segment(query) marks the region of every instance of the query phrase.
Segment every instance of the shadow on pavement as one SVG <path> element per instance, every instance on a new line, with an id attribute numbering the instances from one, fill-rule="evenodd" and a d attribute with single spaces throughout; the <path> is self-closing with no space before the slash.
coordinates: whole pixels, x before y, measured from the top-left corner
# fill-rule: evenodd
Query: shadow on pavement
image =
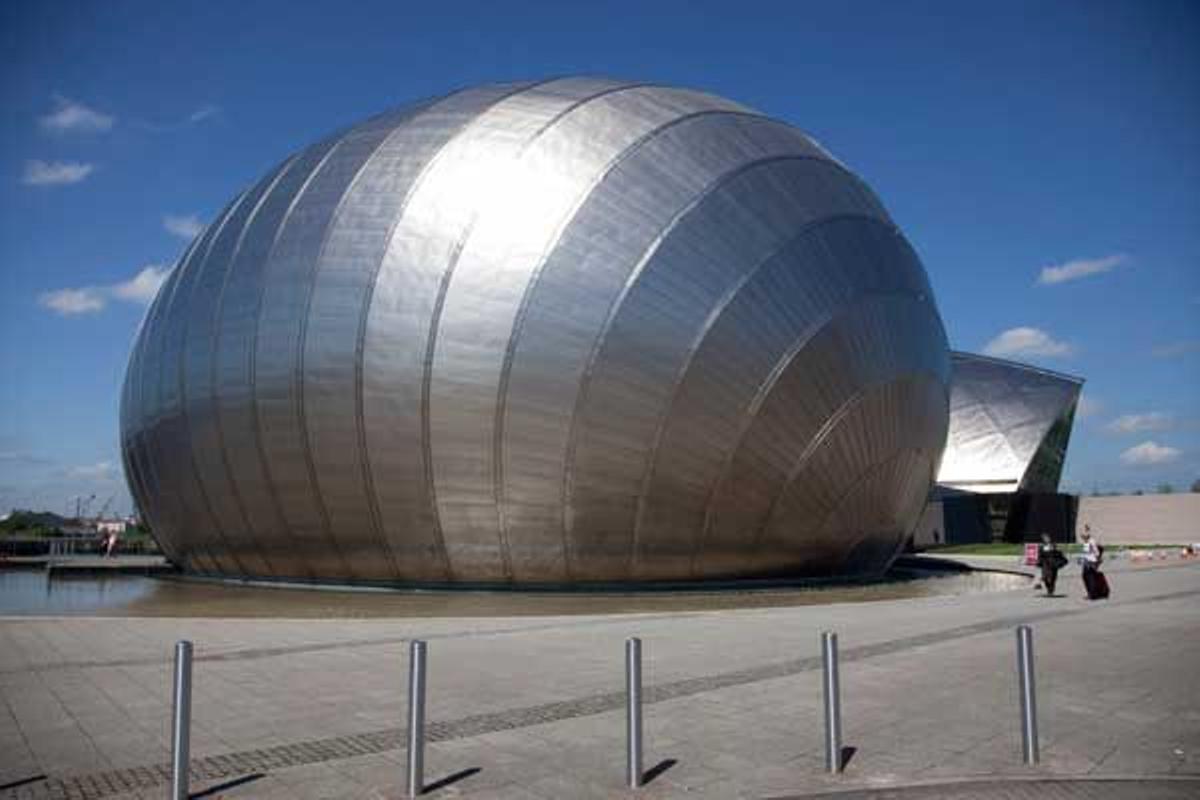
<path id="1" fill-rule="evenodd" d="M 265 777 L 266 773 L 251 773 L 253 774 L 244 775 L 195 793 L 189 795 L 190 800 L 198 800 L 198 799 L 217 795 L 217 794 L 242 785 L 253 782 Z"/>
<path id="2" fill-rule="evenodd" d="M 447 776 L 424 787 L 421 794 L 428 794 L 458 782 L 481 772 L 481 768 L 477 767 L 472 767 L 460 771 Z"/>
<path id="3" fill-rule="evenodd" d="M 39 774 L 7 783 L 0 784 L 0 791 L 11 790 L 29 784 L 45 780 L 47 776 L 43 774 Z"/>
<path id="4" fill-rule="evenodd" d="M 649 784 L 656 778 L 677 764 L 677 759 L 668 758 L 661 761 L 643 774 L 643 785 Z"/>

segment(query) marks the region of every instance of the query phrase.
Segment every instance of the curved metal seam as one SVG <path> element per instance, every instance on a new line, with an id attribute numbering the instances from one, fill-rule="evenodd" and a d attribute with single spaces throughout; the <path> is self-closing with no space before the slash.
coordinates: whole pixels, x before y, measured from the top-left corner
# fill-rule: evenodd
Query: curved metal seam
<path id="1" fill-rule="evenodd" d="M 875 216 L 862 213 L 840 213 L 813 220 L 799 227 L 789 236 L 750 267 L 746 272 L 718 301 L 713 307 L 686 351 L 684 358 L 672 381 L 666 402 L 655 428 L 637 500 L 629 567 L 630 575 L 636 569 L 638 548 L 645 511 L 648 493 L 655 474 L 663 437 L 684 380 L 699 349 L 713 327 L 733 301 L 758 273 L 779 255 L 812 232 L 826 225 L 841 221 L 858 220 L 887 224 Z"/>
<path id="2" fill-rule="evenodd" d="M 204 484 L 196 457 L 190 416 L 188 412 L 187 371 L 188 344 L 191 332 L 191 318 L 190 307 L 216 242 L 220 239 L 226 227 L 248 196 L 250 189 L 242 192 L 230 206 L 209 241 L 203 257 L 197 262 L 195 278 L 185 301 L 179 355 L 176 366 L 178 391 L 180 395 L 180 421 L 186 442 L 187 462 L 191 466 L 192 476 L 205 512 L 211 521 L 219 543 L 223 545 L 227 554 L 241 574 L 248 573 L 227 539 L 222 524 L 213 509 L 212 503 Z M 219 568 L 220 564 L 214 557 L 214 564 Z"/>
<path id="3" fill-rule="evenodd" d="M 753 112 L 722 109 L 708 109 L 682 115 L 644 133 L 599 170 L 575 204 L 563 218 L 540 257 L 520 300 L 506 348 L 499 381 L 494 426 L 494 479 L 496 504 L 501 516 L 502 534 L 507 542 L 508 527 L 503 511 L 505 503 L 503 454 L 509 381 L 517 344 L 522 334 L 529 303 L 540 282 L 546 264 L 561 242 L 562 236 L 595 191 L 613 172 L 651 141 L 678 125 L 700 117 L 721 115 L 767 119 Z M 562 540 L 564 571 L 568 581 L 571 577 L 567 538 L 563 531 Z M 641 85 L 633 88 L 645 88 Z"/>
<path id="4" fill-rule="evenodd" d="M 383 532 L 382 518 L 369 453 L 366 433 L 363 364 L 367 329 L 376 286 L 387 253 L 386 249 L 368 281 L 360 316 L 355 355 L 355 373 L 354 384 L 356 425 L 360 446 L 361 464 L 367 488 L 370 512 Z M 484 113 L 503 101 L 534 84 L 524 84 L 480 107 L 476 114 L 463 122 L 456 131 L 439 146 L 436 151 L 420 168 L 391 222 L 385 240 L 390 242 L 408 210 L 409 204 L 435 164 L 439 163 L 448 146 L 467 130 Z M 452 572 L 435 508 L 433 518 L 433 530 L 446 580 L 452 580 Z M 447 99 L 468 90 L 463 88 L 442 98 Z M 427 481 L 431 471 L 426 467 Z"/>
<path id="5" fill-rule="evenodd" d="M 163 316 L 156 321 L 156 334 L 159 326 L 167 324 L 169 320 L 186 273 L 192 266 L 202 246 L 208 243 L 215 234 L 216 219 L 193 242 L 184 260 L 180 261 L 173 271 L 169 297 L 166 298 L 162 308 Z M 164 380 L 171 367 L 165 363 L 167 331 L 159 334 L 157 373 L 154 378 L 155 394 L 155 411 L 157 415 L 162 416 L 162 399 Z M 212 556 L 204 539 L 196 539 L 192 536 L 190 544 L 194 551 L 203 555 L 215 568 L 216 563 Z M 167 460 L 158 458 L 160 447 L 156 431 L 148 445 L 154 451 L 152 461 Z M 176 481 L 176 486 L 172 487 L 176 495 L 178 509 L 186 512 L 186 503 Z M 161 463 L 155 468 L 159 475 L 159 486 L 163 484 Z M 222 218 L 238 198 L 218 214 L 218 220 Z M 187 524 L 182 520 L 174 520 L 178 525 Z"/>
<path id="6" fill-rule="evenodd" d="M 888 386 L 891 382 L 877 381 L 863 387 L 848 398 L 823 425 L 801 454 L 783 482 L 780 489 L 772 503 L 765 522 L 748 545 L 748 553 L 757 550 L 766 531 L 771 528 L 778 516 L 783 497 L 817 451 L 829 436 L 848 415 L 872 393 L 882 387 Z M 899 380 L 911 380 L 913 376 L 925 376 L 937 381 L 938 377 L 934 372 L 921 368 L 899 378 Z M 852 486 L 843 492 L 843 496 L 857 487 Z"/>
<path id="7" fill-rule="evenodd" d="M 883 466 L 899 458 L 905 453 L 920 453 L 923 448 L 918 447 L 910 448 L 869 464 L 866 468 L 856 475 L 854 480 L 837 497 L 833 506 L 812 530 L 820 530 L 824 528 L 830 517 L 836 513 L 847 496 L 861 486 L 863 479 Z M 871 384 L 847 400 L 847 404 L 852 403 L 856 406 L 864 400 L 867 394 L 890 384 L 880 381 Z M 915 377 L 921 376 L 933 379 L 934 383 L 941 383 L 937 374 L 924 369 L 919 369 L 900 378 L 898 382 L 916 383 Z M 782 496 L 793 482 L 803 465 L 799 464 L 796 469 L 783 484 L 778 499 Z M 750 546 L 748 553 L 758 548 L 759 541 L 757 536 Z M 763 526 L 762 531 L 766 531 L 774 520 L 773 514 Z M 802 456 L 805 460 L 812 455 L 806 450 Z M 919 519 L 913 522 L 913 528 L 919 523 Z M 931 475 L 930 486 L 934 482 Z M 772 512 L 776 508 L 773 503 Z"/>
<path id="8" fill-rule="evenodd" d="M 143 333 L 147 322 L 153 313 L 158 301 L 157 291 L 140 322 L 133 339 L 122 388 L 122 393 L 119 416 L 120 424 L 120 448 L 128 486 L 132 500 L 140 510 L 145 494 L 141 487 L 139 475 L 135 474 L 135 469 L 131 444 L 133 436 L 129 433 L 132 428 L 132 396 L 135 386 L 140 385 L 135 381 L 140 370 L 138 366 L 144 341 Z"/>
<path id="9" fill-rule="evenodd" d="M 156 520 L 158 519 L 157 510 L 148 508 L 150 495 L 146 482 L 143 466 L 140 462 L 136 442 L 141 433 L 135 431 L 126 436 L 122 436 L 122 453 L 126 463 L 128 485 L 138 513 L 149 524 L 152 536 L 162 548 L 162 544 L 155 532 L 161 532 L 161 528 Z M 128 425 L 131 432 L 135 425 L 141 426 L 140 420 L 136 422 L 131 418 Z M 130 395 L 137 390 L 131 387 Z"/>
<path id="10" fill-rule="evenodd" d="M 463 248 L 473 232 L 481 210 L 477 207 L 473 212 L 471 218 L 461 232 L 452 250 L 440 283 L 430 321 L 422 380 L 422 442 L 425 452 L 431 502 L 435 515 L 439 515 L 436 498 L 436 486 L 434 480 L 430 409 L 430 402 L 433 366 L 441 315 L 450 284 Z M 518 162 L 533 144 L 548 130 L 566 115 L 581 106 L 598 98 L 626 88 L 633 88 L 634 84 L 611 87 L 573 102 L 551 117 L 518 148 L 512 157 L 514 163 Z M 498 533 L 503 570 L 506 581 L 511 582 L 513 578 L 509 550 L 501 528 Z M 527 93 L 549 83 L 536 84 L 516 94 Z"/>
<path id="11" fill-rule="evenodd" d="M 444 570 L 448 580 L 453 580 L 454 572 L 446 546 L 438 508 L 432 461 L 432 451 L 430 443 L 429 400 L 429 383 L 428 378 L 431 368 L 433 351 L 429 342 L 430 331 L 434 330 L 434 324 L 431 320 L 426 342 L 426 352 L 422 362 L 422 388 L 420 413 L 421 421 L 421 441 L 425 486 L 431 517 L 434 536 L 439 546 Z M 435 164 L 439 163 L 447 147 L 470 129 L 483 113 L 498 105 L 501 101 L 562 79 L 556 77 L 521 86 L 498 100 L 467 123 L 442 147 L 422 170 L 414 187 L 414 194 L 419 186 L 423 184 Z M 439 283 L 439 296 L 445 291 L 447 283 Z M 396 224 L 401 220 L 398 216 Z"/>
<path id="12" fill-rule="evenodd" d="M 738 165 L 716 177 L 697 195 L 677 211 L 649 245 L 630 274 L 618 295 L 611 303 L 604 322 L 595 339 L 579 384 L 569 427 L 562 493 L 562 507 L 564 531 L 569 543 L 572 530 L 570 508 L 570 498 L 573 491 L 575 450 L 577 446 L 579 416 L 586 401 L 597 359 L 623 302 L 640 278 L 641 273 L 676 227 L 711 195 L 742 174 L 770 164 L 792 161 L 822 161 L 841 169 L 840 165 L 819 156 L 794 154 L 761 157 Z"/>
<path id="13" fill-rule="evenodd" d="M 910 291 L 869 291 L 856 296 L 853 301 L 830 309 L 823 314 L 814 318 L 785 352 L 767 376 L 748 405 L 738 427 L 738 432 L 726 454 L 717 478 L 711 485 L 699 537 L 693 544 L 691 573 L 695 575 L 697 558 L 704 547 L 712 526 L 712 518 L 719 489 L 727 482 L 733 462 L 762 406 L 785 371 L 806 346 L 833 321 L 848 312 L 889 298 L 916 297 Z"/>
<path id="14" fill-rule="evenodd" d="M 840 507 L 851 493 L 861 487 L 868 478 L 889 466 L 893 466 L 903 458 L 907 460 L 914 454 L 919 454 L 922 448 L 907 448 L 873 462 L 855 476 L 849 487 L 839 494 L 835 502 L 835 506 L 822 517 L 818 525 L 814 526 L 813 530 L 823 530 L 833 515 L 837 513 Z M 860 537 L 849 546 L 851 550 L 868 537 Z M 903 546 L 904 539 L 909 531 L 905 530 L 900 538 L 900 546 Z M 912 527 L 919 523 L 919 519 L 913 521 Z"/>
<path id="15" fill-rule="evenodd" d="M 275 480 L 263 443 L 261 419 L 258 409 L 257 368 L 257 353 L 264 298 L 267 288 L 269 275 L 267 271 L 279 241 L 291 218 L 292 213 L 317 174 L 321 172 L 328 160 L 341 144 L 344 134 L 340 131 L 332 143 L 303 180 L 277 225 L 271 244 L 262 262 L 262 273 L 250 337 L 249 358 L 249 405 L 255 446 L 263 470 L 266 493 L 277 516 L 283 536 L 293 544 L 290 528 L 275 486 Z M 348 574 L 348 566 L 343 555 L 335 542 L 332 550 Z M 315 578 L 308 560 L 301 558 L 300 562 L 310 578 Z M 329 140 L 313 146 L 319 147 Z"/>
<path id="16" fill-rule="evenodd" d="M 285 160 L 261 195 L 244 222 L 229 257 L 229 263 L 218 292 L 213 312 L 213 328 L 210 355 L 210 399 L 213 409 L 214 426 L 221 464 L 239 516 L 249 537 L 255 546 L 269 573 L 274 574 L 274 568 L 258 536 L 258 532 L 253 530 L 241 491 L 238 487 L 229 458 L 217 389 L 217 365 L 220 355 L 220 346 L 223 336 L 222 316 L 226 291 L 246 237 L 256 220 L 259 212 L 268 200 L 283 177 L 288 174 L 300 157 L 296 154 Z"/>
<path id="17" fill-rule="evenodd" d="M 773 500 L 764 523 L 755 533 L 748 546 L 748 552 L 756 550 L 766 532 L 774 523 L 778 515 L 783 496 L 816 452 L 845 416 L 869 394 L 881 386 L 886 386 L 888 382 L 876 381 L 866 385 L 847 398 L 820 428 L 806 446 L 781 484 L 780 489 Z M 907 380 L 910 376 L 925 375 L 940 380 L 937 374 L 922 367 L 898 376 L 898 380 Z"/>
<path id="18" fill-rule="evenodd" d="M 129 411 L 125 423 L 128 427 L 122 431 L 122 451 L 128 449 L 130 464 L 136 474 L 131 473 L 131 480 L 137 493 L 138 509 L 150 524 L 152 536 L 156 529 L 163 531 L 154 520 L 157 516 L 157 508 L 151 510 L 150 493 L 146 486 L 141 462 L 145 460 L 144 452 L 139 459 L 139 451 L 144 449 L 144 423 L 142 416 L 144 405 L 144 382 L 142 378 L 143 361 L 147 343 L 147 335 L 158 311 L 162 305 L 167 283 L 172 282 L 169 274 L 164 284 L 155 295 L 139 327 L 126 378 L 127 396 L 132 407 L 134 392 L 138 395 L 136 408 L 137 416 L 133 416 L 133 407 Z M 189 255 L 194 245 L 190 242 L 178 264 Z M 126 430 L 130 431 L 127 441 L 124 435 Z"/>
<path id="19" fill-rule="evenodd" d="M 307 334 L 318 277 L 324 264 L 330 236 L 341 219 L 347 199 L 378 152 L 407 123 L 430 105 L 426 104 L 411 106 L 396 122 L 394 127 L 385 134 L 366 156 L 342 191 L 329 217 L 304 289 L 306 295 L 299 321 L 300 327 L 296 345 L 295 378 L 297 393 L 296 403 L 300 448 L 308 474 L 313 493 L 313 499 L 327 537 L 336 541 L 313 458 L 307 418 L 305 367 Z M 394 575 L 396 571 L 395 557 L 374 516 L 369 514 L 372 524 L 375 543 L 384 554 Z M 381 121 L 387 114 L 375 118 Z M 353 130 L 360 130 L 362 126 L 358 126 Z"/>
<path id="20" fill-rule="evenodd" d="M 180 262 L 176 268 L 170 294 L 163 306 L 163 316 L 158 320 L 159 327 L 168 325 L 186 273 L 195 263 L 204 243 L 208 242 L 211 235 L 215 235 L 214 228 L 218 221 L 214 220 L 195 241 L 185 260 Z M 165 360 L 169 329 L 159 331 L 160 342 L 157 353 L 158 364 L 154 382 L 156 394 L 156 416 L 163 417 L 162 400 L 164 379 L 171 367 Z M 198 558 L 202 558 L 215 568 L 216 562 L 205 538 L 188 537 L 190 550 L 197 555 L 191 559 L 194 566 Z M 176 478 L 171 490 L 174 494 L 176 510 L 186 513 L 188 504 Z M 154 452 L 151 460 L 165 462 L 169 459 L 161 457 L 161 445 L 156 431 L 152 441 Z M 183 542 L 183 526 L 187 524 L 186 520 L 176 518 L 177 532 Z M 156 463 L 160 487 L 164 484 L 162 463 Z M 218 220 L 229 209 L 228 205 L 218 216 Z M 168 474 L 168 478 L 175 477 Z"/>
<path id="21" fill-rule="evenodd" d="M 137 429 L 131 440 L 134 461 L 140 464 L 143 480 L 148 483 L 158 483 L 158 478 L 152 474 L 149 462 L 153 456 L 151 452 L 152 445 L 145 413 L 147 407 L 148 381 L 144 378 L 146 350 L 155 343 L 150 334 L 156 331 L 159 313 L 167 303 L 167 299 L 173 292 L 178 280 L 178 270 L 190 256 L 202 235 L 198 235 L 187 247 L 182 257 L 178 260 L 157 294 L 141 336 L 141 352 L 139 358 L 136 388 L 139 396 L 137 417 L 133 423 Z M 158 513 L 161 500 L 158 504 L 150 503 L 151 493 L 147 487 L 145 499 L 149 508 L 143 509 L 153 529 L 157 528 L 160 534 L 154 538 L 162 545 L 163 541 L 171 539 L 168 533 L 169 521 L 165 526 L 154 522 L 154 518 L 163 519 Z M 154 391 L 158 393 L 157 378 Z"/>

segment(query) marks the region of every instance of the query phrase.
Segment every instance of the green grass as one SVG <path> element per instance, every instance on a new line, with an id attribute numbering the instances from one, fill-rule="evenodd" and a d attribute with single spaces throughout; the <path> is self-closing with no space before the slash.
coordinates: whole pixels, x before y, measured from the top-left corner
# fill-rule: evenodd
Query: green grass
<path id="1" fill-rule="evenodd" d="M 993 542 L 991 543 L 983 543 L 939 546 L 929 548 L 925 551 L 932 554 L 963 555 L 1009 555 L 1016 556 L 1024 553 L 1024 545 L 1001 542 Z"/>

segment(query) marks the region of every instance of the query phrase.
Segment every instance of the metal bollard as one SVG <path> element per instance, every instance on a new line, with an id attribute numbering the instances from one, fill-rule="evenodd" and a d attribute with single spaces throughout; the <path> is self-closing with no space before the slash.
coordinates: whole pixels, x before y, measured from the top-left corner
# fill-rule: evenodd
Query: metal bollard
<path id="1" fill-rule="evenodd" d="M 1019 682 L 1020 686 L 1021 722 L 1024 762 L 1030 766 L 1039 763 L 1039 752 L 1034 668 L 1033 635 L 1029 625 L 1022 625 L 1017 628 Z"/>
<path id="2" fill-rule="evenodd" d="M 837 633 L 826 631 L 821 634 L 823 670 L 823 687 L 826 733 L 826 768 L 831 773 L 840 773 L 842 769 L 842 737 L 837 639 Z"/>
<path id="3" fill-rule="evenodd" d="M 173 691 L 172 754 L 172 772 L 171 797 L 175 800 L 187 800 L 189 792 L 190 734 L 192 669 L 192 658 L 193 650 L 191 641 L 182 640 L 176 644 L 175 653 Z"/>
<path id="4" fill-rule="evenodd" d="M 628 638 L 625 644 L 627 703 L 627 784 L 632 790 L 641 787 L 643 776 L 642 684 L 641 653 L 641 641 L 637 638 Z"/>
<path id="5" fill-rule="evenodd" d="M 407 748 L 407 792 L 410 797 L 415 797 L 421 794 L 424 788 L 423 774 L 424 760 L 426 670 L 427 662 L 427 643 L 417 639 L 410 644 L 410 666 L 408 696 L 409 710 Z"/>

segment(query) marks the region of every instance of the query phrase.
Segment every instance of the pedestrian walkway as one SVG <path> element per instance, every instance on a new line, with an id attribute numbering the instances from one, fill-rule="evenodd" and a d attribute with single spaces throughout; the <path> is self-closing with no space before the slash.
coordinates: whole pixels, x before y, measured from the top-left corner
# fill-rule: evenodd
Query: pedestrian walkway
<path id="1" fill-rule="evenodd" d="M 654 775 L 638 797 L 791 797 L 854 789 L 847 797 L 1032 797 L 1022 778 L 1056 779 L 1040 797 L 1195 797 L 1196 783 L 1165 778 L 1200 778 L 1200 694 L 1193 690 L 1200 647 L 1200 564 L 1113 568 L 1113 599 L 1100 604 L 1081 600 L 1077 576 L 1064 576 L 1065 597 L 1044 598 L 1029 590 L 870 603 L 667 614 L 534 618 L 309 620 L 11 618 L 0 622 L 0 782 L 0 797 L 162 797 L 167 783 L 170 661 L 173 642 L 186 637 L 196 642 L 193 738 L 193 789 L 234 797 L 398 797 L 402 783 L 407 642 L 418 637 L 430 643 L 426 777 L 438 796 L 545 798 L 624 796 L 622 643 L 631 634 L 645 641 L 646 765 Z M 843 776 L 826 775 L 822 767 L 819 631 L 837 630 L 841 645 L 844 741 L 854 751 Z M 1029 623 L 1034 630 L 1043 756 L 1037 768 L 1021 765 L 1013 629 Z M 975 781 L 901 789 L 912 782 Z M 1154 778 L 1144 785 L 1096 778 Z M 886 787 L 909 794 L 863 794 Z"/>
<path id="2" fill-rule="evenodd" d="M 1200 795 L 1200 779 L 1134 779 L 1083 780 L 989 780 L 930 784 L 869 790 L 854 790 L 816 795 L 796 795 L 807 800 L 1128 800 L 1193 800 Z"/>

